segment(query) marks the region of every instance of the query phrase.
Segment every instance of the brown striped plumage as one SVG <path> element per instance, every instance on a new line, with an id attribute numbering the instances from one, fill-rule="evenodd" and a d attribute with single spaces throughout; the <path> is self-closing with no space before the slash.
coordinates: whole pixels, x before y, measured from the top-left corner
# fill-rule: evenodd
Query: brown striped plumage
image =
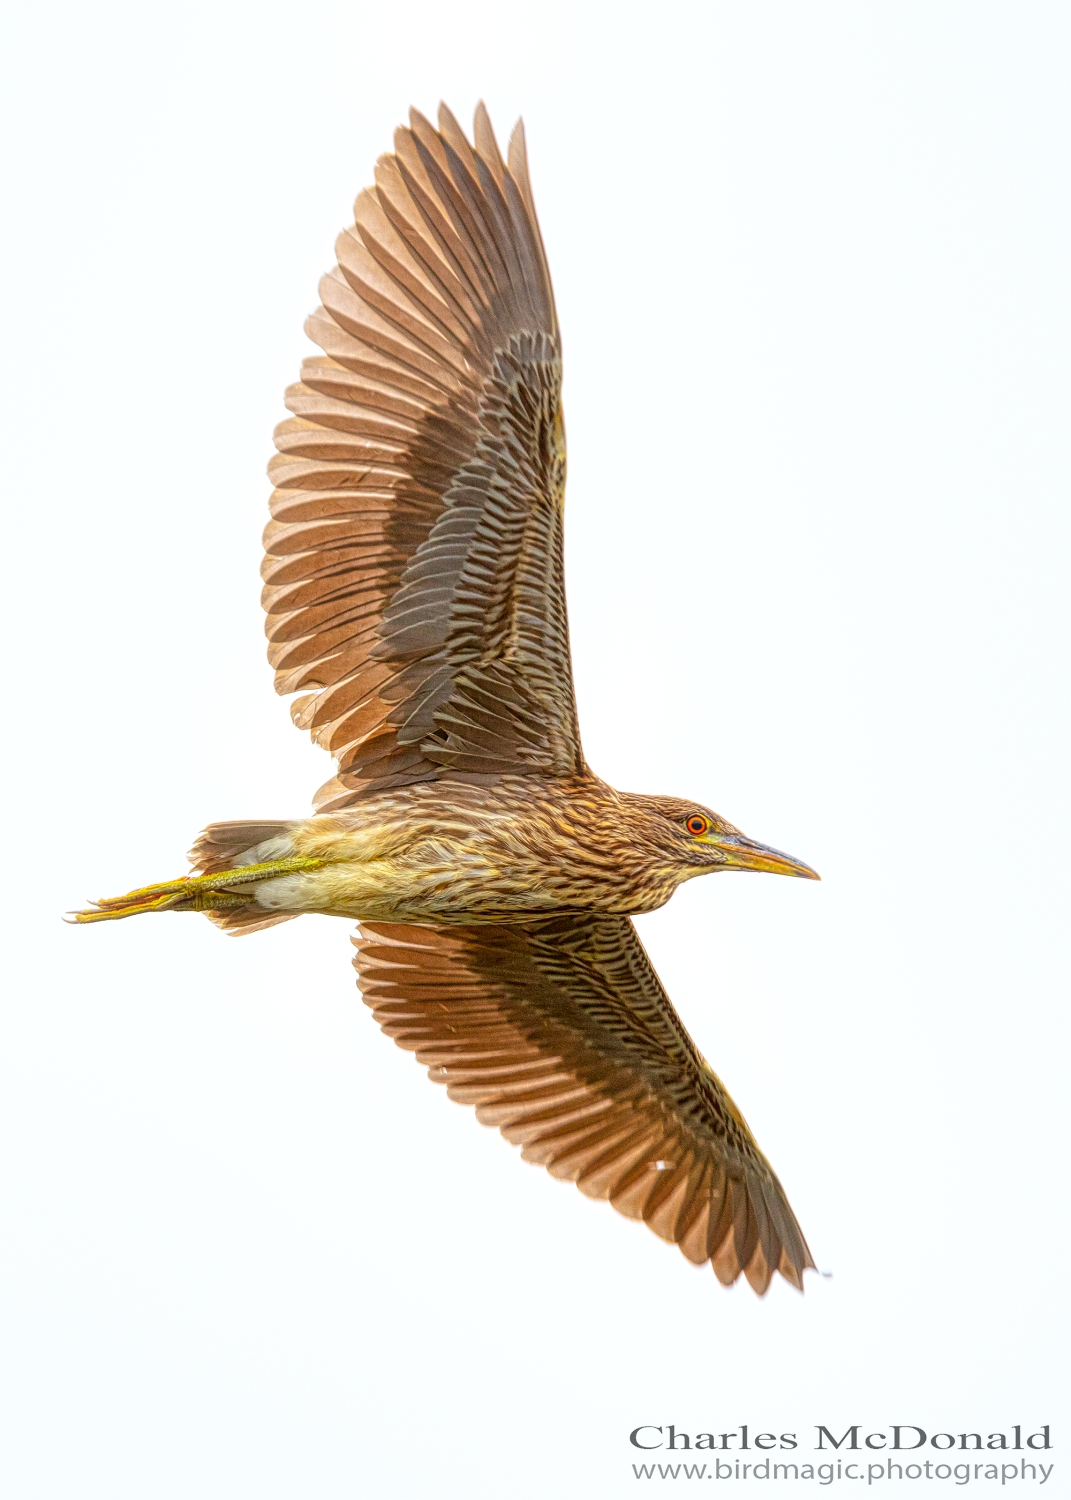
<path id="1" fill-rule="evenodd" d="M 337 758 L 339 774 L 316 797 L 319 809 L 343 808 L 364 792 L 440 777 L 449 770 L 498 775 L 510 771 L 576 774 L 583 766 L 572 688 L 562 566 L 565 447 L 560 400 L 561 360 L 553 296 L 529 184 L 523 130 L 514 130 L 506 168 L 481 105 L 476 118 L 476 151 L 444 108 L 438 133 L 418 114 L 395 137 L 396 154 L 378 161 L 375 186 L 357 196 L 354 225 L 337 240 L 338 266 L 320 282 L 322 304 L 305 327 L 327 358 L 308 358 L 286 401 L 296 416 L 278 427 L 264 571 L 269 651 L 279 692 L 316 689 L 293 704 L 294 720 Z"/>
<path id="2" fill-rule="evenodd" d="M 743 1270 L 756 1291 L 764 1294 L 775 1270 L 801 1288 L 803 1270 L 814 1264 L 784 1192 L 724 1087 L 689 1038 L 655 973 L 628 916 L 569 912 L 522 927 L 490 925 L 451 928 L 364 924 L 356 961 L 362 991 L 384 1031 L 416 1056 L 457 1101 L 475 1105 L 481 1122 L 497 1126 L 525 1157 L 646 1224 L 697 1264 L 710 1260 L 720 1280 L 730 1285 Z"/>
<path id="3" fill-rule="evenodd" d="M 796 1287 L 813 1261 L 782 1189 L 729 1096 L 686 1032 L 647 959 L 629 915 L 661 906 L 683 880 L 722 867 L 814 876 L 807 866 L 747 838 L 712 811 L 678 799 L 621 794 L 595 777 L 583 759 L 573 694 L 562 562 L 565 459 L 559 327 L 518 123 L 504 163 L 481 104 L 471 145 L 445 107 L 436 130 L 416 112 L 376 168 L 376 186 L 361 193 L 307 329 L 324 356 L 308 359 L 285 400 L 293 416 L 278 427 L 264 571 L 269 653 L 280 693 L 300 692 L 292 716 L 337 758 L 337 775 L 317 794 L 317 814 L 307 820 L 212 825 L 191 853 L 198 874 L 101 903 L 77 919 L 90 922 L 163 909 L 202 909 L 224 930 L 247 933 L 313 910 L 360 920 L 357 966 L 361 989 L 382 1028 L 429 1067 L 430 1076 L 550 1171 L 648 1225 L 729 1284 L 742 1273 L 760 1294 L 778 1270 Z"/>

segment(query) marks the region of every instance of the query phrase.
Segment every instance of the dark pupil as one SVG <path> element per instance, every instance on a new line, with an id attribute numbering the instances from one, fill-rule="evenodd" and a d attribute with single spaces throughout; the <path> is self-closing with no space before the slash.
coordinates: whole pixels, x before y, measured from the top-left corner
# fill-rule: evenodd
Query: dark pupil
<path id="1" fill-rule="evenodd" d="M 704 821 L 698 817 L 694 817 L 689 820 L 689 829 L 694 833 L 702 833 L 704 826 Z"/>

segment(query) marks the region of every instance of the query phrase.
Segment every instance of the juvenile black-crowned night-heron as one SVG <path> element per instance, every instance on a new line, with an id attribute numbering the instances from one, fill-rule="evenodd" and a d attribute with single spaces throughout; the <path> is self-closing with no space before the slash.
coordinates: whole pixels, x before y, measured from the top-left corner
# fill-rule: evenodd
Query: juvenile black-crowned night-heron
<path id="1" fill-rule="evenodd" d="M 619 793 L 590 772 L 581 749 L 571 672 L 562 559 L 565 459 L 559 330 L 519 123 L 503 162 L 482 104 L 471 144 L 445 107 L 437 130 L 415 111 L 359 198 L 307 329 L 324 356 L 308 359 L 285 401 L 293 416 L 278 427 L 264 571 L 269 651 L 279 693 L 301 692 L 292 714 L 339 763 L 307 820 L 212 824 L 191 851 L 195 874 L 100 903 L 75 918 L 89 923 L 163 910 L 202 910 L 226 932 L 249 933 L 311 911 L 360 920 L 357 966 L 362 993 L 383 1029 L 534 1162 L 647 1225 L 730 1284 L 741 1274 L 762 1294 L 777 1270 L 798 1288 L 812 1258 L 782 1188 L 732 1100 L 685 1030 L 646 956 L 629 915 L 659 908 L 685 879 L 716 870 L 753 870 L 817 879 L 810 867 L 748 838 L 711 810 L 681 799 Z"/>

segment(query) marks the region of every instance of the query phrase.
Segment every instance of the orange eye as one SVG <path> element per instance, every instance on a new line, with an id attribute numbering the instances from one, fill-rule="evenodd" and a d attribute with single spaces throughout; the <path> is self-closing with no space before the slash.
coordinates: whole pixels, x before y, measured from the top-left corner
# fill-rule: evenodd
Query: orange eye
<path id="1" fill-rule="evenodd" d="M 700 814 L 692 814 L 686 821 L 685 826 L 688 832 L 694 836 L 700 836 L 706 833 L 711 826 L 710 821 L 704 816 Z"/>

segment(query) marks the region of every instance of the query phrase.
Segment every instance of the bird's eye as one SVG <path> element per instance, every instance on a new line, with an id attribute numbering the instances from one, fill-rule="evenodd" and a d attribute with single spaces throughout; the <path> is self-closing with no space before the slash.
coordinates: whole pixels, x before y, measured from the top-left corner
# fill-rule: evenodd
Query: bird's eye
<path id="1" fill-rule="evenodd" d="M 703 815 L 697 813 L 690 816 L 686 819 L 685 826 L 688 832 L 692 835 L 697 837 L 707 833 L 711 826 L 710 821 Z"/>

